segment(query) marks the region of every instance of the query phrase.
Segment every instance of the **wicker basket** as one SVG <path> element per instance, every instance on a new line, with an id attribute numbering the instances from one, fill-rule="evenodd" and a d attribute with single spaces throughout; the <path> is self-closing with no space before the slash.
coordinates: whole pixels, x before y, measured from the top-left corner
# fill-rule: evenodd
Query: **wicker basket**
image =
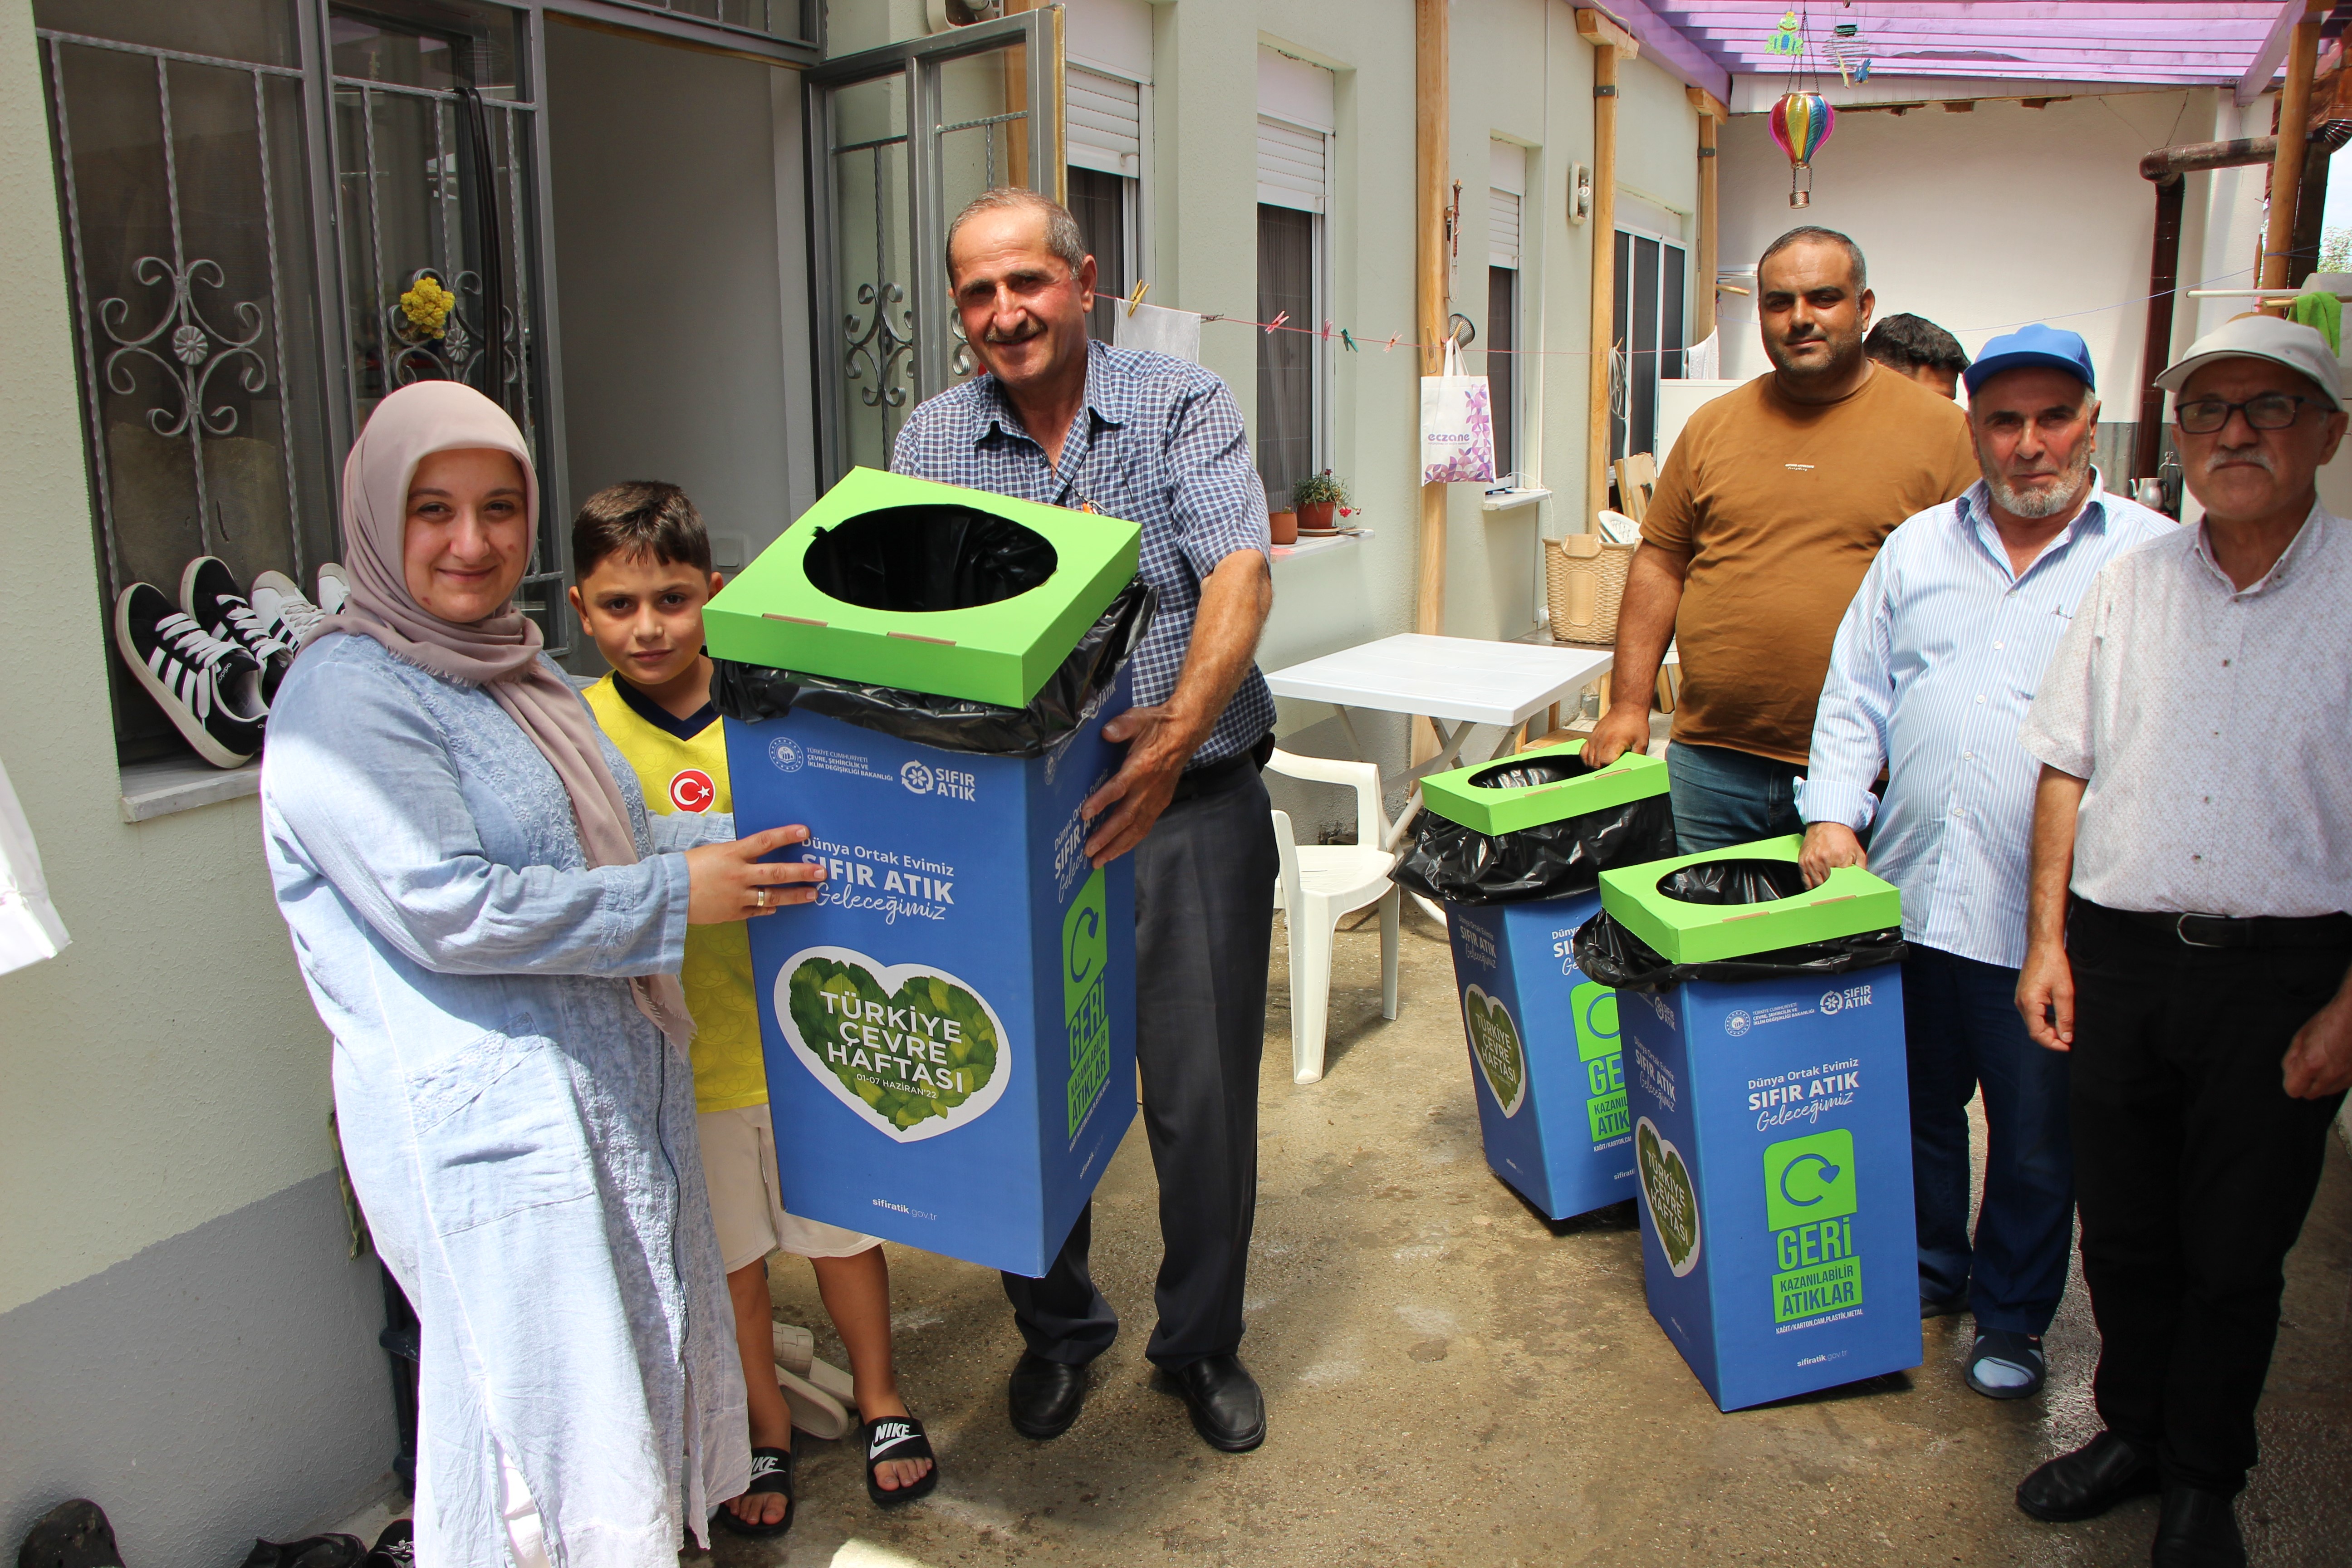
<path id="1" fill-rule="evenodd" d="M 1630 563 L 1638 545 L 1608 542 L 1597 533 L 1583 533 L 1543 542 L 1551 634 L 1555 641 L 1586 645 L 1612 646 Z"/>

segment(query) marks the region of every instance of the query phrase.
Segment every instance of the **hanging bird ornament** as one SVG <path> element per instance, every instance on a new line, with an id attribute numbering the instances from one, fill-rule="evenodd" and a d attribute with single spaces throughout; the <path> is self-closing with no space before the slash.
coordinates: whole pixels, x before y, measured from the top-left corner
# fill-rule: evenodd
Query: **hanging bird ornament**
<path id="1" fill-rule="evenodd" d="M 1769 112 L 1769 125 L 1773 138 L 1791 163 L 1790 207 L 1802 208 L 1810 206 L 1811 178 L 1811 160 L 1834 130 L 1835 109 L 1818 92 L 1790 91 L 1777 101 Z"/>

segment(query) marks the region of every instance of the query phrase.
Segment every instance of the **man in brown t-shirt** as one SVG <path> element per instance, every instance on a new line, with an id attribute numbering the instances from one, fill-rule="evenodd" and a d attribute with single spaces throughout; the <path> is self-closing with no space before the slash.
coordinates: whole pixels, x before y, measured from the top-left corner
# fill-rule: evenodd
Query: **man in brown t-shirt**
<path id="1" fill-rule="evenodd" d="M 1775 370 L 1699 408 L 1685 426 L 1658 480 L 1625 587 L 1615 648 L 1613 701 L 1582 752 L 1597 766 L 1648 742 L 1651 697 L 1664 652 L 1677 636 L 1683 679 L 1667 758 L 1678 839 L 1686 853 L 1802 831 L 1791 787 L 1807 763 L 1816 706 L 1838 624 L 1883 540 L 1906 517 L 1963 493 L 1979 473 L 1966 416 L 1952 401 L 1863 355 L 1874 302 L 1861 250 L 1845 235 L 1809 226 L 1782 236 L 1759 261 L 1757 298 L 1764 346 Z"/>

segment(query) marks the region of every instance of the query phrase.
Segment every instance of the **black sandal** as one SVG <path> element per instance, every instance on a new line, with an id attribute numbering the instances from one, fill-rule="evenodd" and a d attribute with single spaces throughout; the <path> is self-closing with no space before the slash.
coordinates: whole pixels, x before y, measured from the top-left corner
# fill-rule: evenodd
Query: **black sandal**
<path id="1" fill-rule="evenodd" d="M 873 1502 L 881 1507 L 894 1507 L 926 1496 L 935 1489 L 940 1468 L 921 1423 L 911 1415 L 885 1417 L 865 1423 L 866 1489 Z M 931 1467 L 918 1481 L 899 1489 L 882 1489 L 875 1474 L 878 1463 L 930 1459 Z"/>
<path id="2" fill-rule="evenodd" d="M 793 1482 L 793 1456 L 788 1448 L 756 1447 L 751 1451 L 751 1479 L 743 1495 L 782 1494 L 789 1505 L 782 1521 L 763 1524 L 749 1522 L 723 1503 L 715 1516 L 722 1527 L 738 1535 L 754 1538 L 769 1538 L 783 1534 L 790 1529 L 796 1512 Z"/>

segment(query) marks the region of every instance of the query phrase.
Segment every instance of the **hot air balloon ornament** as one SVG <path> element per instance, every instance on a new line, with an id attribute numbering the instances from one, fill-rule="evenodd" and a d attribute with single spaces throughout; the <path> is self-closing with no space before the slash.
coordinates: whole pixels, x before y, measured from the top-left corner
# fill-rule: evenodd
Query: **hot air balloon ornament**
<path id="1" fill-rule="evenodd" d="M 1791 163 L 1790 207 L 1801 208 L 1810 206 L 1812 157 L 1832 132 L 1836 111 L 1824 97 L 1816 92 L 1789 91 L 1769 111 L 1772 137 Z"/>

